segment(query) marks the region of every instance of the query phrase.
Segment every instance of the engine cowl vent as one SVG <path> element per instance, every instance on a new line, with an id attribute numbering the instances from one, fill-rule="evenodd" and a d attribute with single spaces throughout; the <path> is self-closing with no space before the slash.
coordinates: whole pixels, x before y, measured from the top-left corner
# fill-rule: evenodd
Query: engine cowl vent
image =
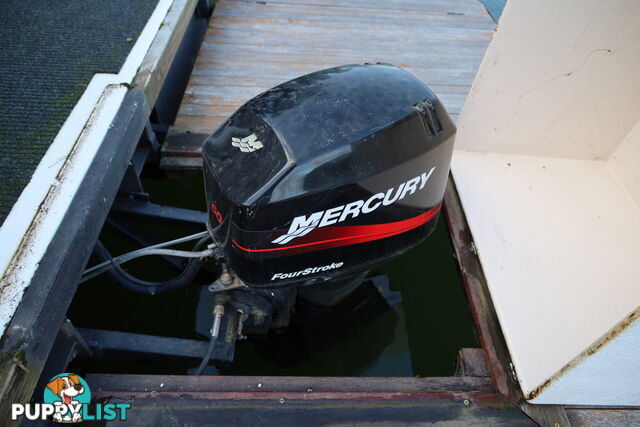
<path id="1" fill-rule="evenodd" d="M 427 136 L 429 140 L 437 138 L 439 134 L 443 132 L 443 128 L 434 105 L 431 101 L 427 99 L 417 103 L 414 107 L 420 114 L 423 119 L 427 133 Z"/>

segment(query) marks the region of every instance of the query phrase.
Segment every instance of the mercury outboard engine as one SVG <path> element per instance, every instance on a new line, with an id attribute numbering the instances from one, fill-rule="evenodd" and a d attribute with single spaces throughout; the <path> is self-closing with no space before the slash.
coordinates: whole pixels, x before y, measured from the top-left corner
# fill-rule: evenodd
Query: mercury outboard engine
<path id="1" fill-rule="evenodd" d="M 202 151 L 210 233 L 217 246 L 224 269 L 220 279 L 209 288 L 214 292 L 226 294 L 247 322 L 245 327 L 262 329 L 286 325 L 294 299 L 302 297 L 323 305 L 335 304 L 353 289 L 369 270 L 405 252 L 425 239 L 434 228 L 440 209 L 450 166 L 455 128 L 441 103 L 431 90 L 406 71 L 386 63 L 342 66 L 309 74 L 282 84 L 248 101 L 214 132 L 204 143 Z M 256 301 L 249 301 L 257 292 L 274 300 L 263 309 L 260 324 L 248 313 L 255 308 Z M 233 289 L 244 292 L 229 293 Z"/>

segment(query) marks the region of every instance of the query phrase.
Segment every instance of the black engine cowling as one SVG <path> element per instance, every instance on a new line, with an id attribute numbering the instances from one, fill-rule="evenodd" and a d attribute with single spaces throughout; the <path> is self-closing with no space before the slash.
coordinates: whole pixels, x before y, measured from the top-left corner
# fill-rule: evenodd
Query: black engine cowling
<path id="1" fill-rule="evenodd" d="M 203 144 L 204 175 L 209 211 L 209 228 L 213 238 L 223 250 L 226 262 L 241 280 L 252 287 L 272 287 L 302 285 L 356 276 L 412 248 L 428 236 L 435 226 L 444 193 L 453 147 L 455 127 L 437 97 L 414 76 L 392 65 L 367 64 L 343 66 L 312 73 L 277 86 L 248 101 L 212 134 Z"/>

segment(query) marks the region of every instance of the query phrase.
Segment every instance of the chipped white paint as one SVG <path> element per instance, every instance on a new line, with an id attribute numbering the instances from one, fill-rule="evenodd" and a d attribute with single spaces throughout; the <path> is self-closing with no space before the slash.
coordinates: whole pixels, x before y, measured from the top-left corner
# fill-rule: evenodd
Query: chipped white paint
<path id="1" fill-rule="evenodd" d="M 131 83 L 171 5 L 173 0 L 160 0 L 118 74 L 96 74 L 67 119 L 36 169 L 31 179 L 0 228 L 0 271 L 2 275 L 0 282 L 0 336 L 4 332 L 49 243 L 55 234 L 71 201 L 97 152 L 127 91 L 124 85 Z"/>
<path id="2" fill-rule="evenodd" d="M 595 0 L 521 0 L 508 2 L 458 122 L 458 132 L 452 170 L 520 385 L 532 403 L 640 405 L 640 372 L 637 358 L 640 336 L 638 323 L 628 326 L 588 358 L 583 355 L 640 306 L 640 279 L 636 270 L 640 248 L 640 60 L 640 3 L 633 0 L 602 2 Z"/>

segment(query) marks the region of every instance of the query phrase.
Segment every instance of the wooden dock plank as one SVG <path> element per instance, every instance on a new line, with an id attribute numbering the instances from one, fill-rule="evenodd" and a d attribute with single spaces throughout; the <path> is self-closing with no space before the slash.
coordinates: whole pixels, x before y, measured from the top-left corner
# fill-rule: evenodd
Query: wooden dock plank
<path id="1" fill-rule="evenodd" d="M 165 144 L 162 166 L 169 169 L 200 167 L 198 140 L 211 133 L 247 100 L 278 84 L 307 73 L 344 64 L 385 62 L 400 66 L 420 78 L 440 97 L 454 119 L 458 116 L 494 29 L 494 23 L 478 0 L 390 0 L 376 4 L 366 0 L 220 0 L 217 4 L 174 125 Z M 185 145 L 181 135 L 190 134 L 192 143 Z"/>

